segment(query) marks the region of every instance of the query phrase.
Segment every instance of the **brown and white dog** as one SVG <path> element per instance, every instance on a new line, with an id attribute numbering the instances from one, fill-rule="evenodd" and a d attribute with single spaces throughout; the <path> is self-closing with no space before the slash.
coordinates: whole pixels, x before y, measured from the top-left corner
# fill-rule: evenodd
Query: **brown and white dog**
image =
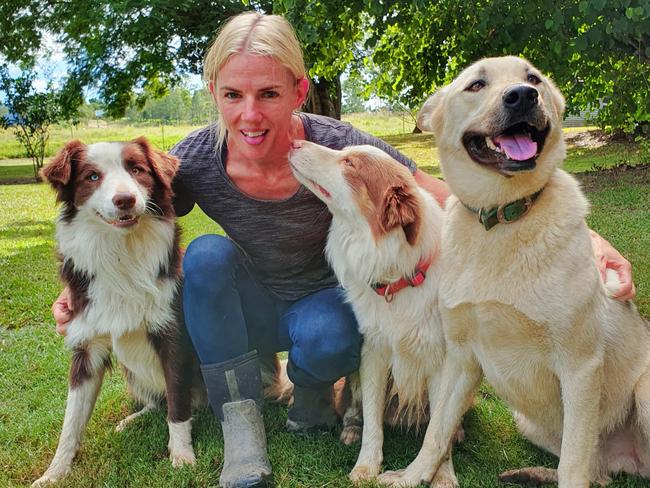
<path id="1" fill-rule="evenodd" d="M 358 460 L 350 475 L 354 482 L 379 476 L 383 456 L 383 426 L 389 376 L 392 375 L 392 390 L 388 396 L 397 395 L 401 414 L 408 419 L 409 411 L 417 417 L 428 401 L 435 405 L 445 351 L 444 336 L 438 309 L 439 249 L 443 211 L 432 196 L 418 186 L 408 169 L 377 148 L 370 146 L 353 146 L 338 152 L 306 141 L 295 141 L 290 156 L 290 163 L 296 177 L 328 206 L 333 217 L 326 246 L 326 254 L 352 305 L 364 338 L 360 370 L 363 423 L 362 445 Z M 450 459 L 438 472 L 434 486 L 441 487 L 458 486 Z M 381 482 L 391 477 L 389 472 L 380 477 Z M 416 486 L 420 480 L 419 476 L 411 480 Z"/>
<path id="2" fill-rule="evenodd" d="M 176 159 L 152 148 L 143 137 L 127 143 L 95 143 L 87 146 L 78 141 L 71 141 L 42 171 L 42 175 L 54 188 L 63 207 L 56 227 L 61 277 L 70 292 L 73 317 L 68 326 L 65 343 L 73 351 L 64 424 L 56 453 L 47 471 L 32 486 L 40 486 L 56 481 L 68 473 L 97 398 L 112 351 L 123 368 L 131 393 L 145 408 L 121 421 L 116 429 L 120 430 L 131 420 L 155 407 L 166 396 L 168 413 L 169 455 L 173 465 L 194 464 L 195 457 L 191 441 L 191 402 L 204 397 L 193 352 L 182 321 L 182 313 L 179 309 L 181 280 L 179 234 L 172 205 L 172 180 L 179 164 Z"/>
<path id="3" fill-rule="evenodd" d="M 610 297 L 607 289 L 620 286 L 614 272 L 605 285 L 600 279 L 586 222 L 588 203 L 574 178 L 558 168 L 566 155 L 562 131 L 564 101 L 555 84 L 527 61 L 518 57 L 486 58 L 465 69 L 452 83 L 435 93 L 424 105 L 418 117 L 418 126 L 435 133 L 443 171 L 453 195 L 448 201 L 442 239 L 440 299 L 448 350 L 438 404 L 422 447 L 430 461 L 421 479 L 431 479 L 483 375 L 512 409 L 521 432 L 534 443 L 560 457 L 558 469 L 533 468 L 507 473 L 505 480 L 542 483 L 558 480 L 560 488 L 587 488 L 590 481 L 606 483 L 612 473 L 623 472 L 650 477 L 650 329 L 631 302 L 620 302 Z"/>

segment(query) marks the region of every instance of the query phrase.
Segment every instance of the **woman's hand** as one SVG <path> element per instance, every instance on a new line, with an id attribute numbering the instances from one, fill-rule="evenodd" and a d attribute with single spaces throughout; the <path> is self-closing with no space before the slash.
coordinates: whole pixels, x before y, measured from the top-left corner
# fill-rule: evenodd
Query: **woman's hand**
<path id="1" fill-rule="evenodd" d="M 66 287 L 53 304 L 51 309 L 56 323 L 56 332 L 60 335 L 65 336 L 67 331 L 67 326 L 73 315 L 73 310 L 71 306 L 71 301 L 69 292 L 69 288 Z"/>
<path id="2" fill-rule="evenodd" d="M 626 259 L 607 241 L 598 234 L 592 230 L 591 232 L 592 244 L 598 267 L 601 275 L 601 279 L 605 282 L 606 278 L 607 269 L 611 269 L 617 273 L 620 286 L 613 296 L 613 298 L 623 301 L 634 299 L 636 292 L 632 279 L 632 270 L 630 262 Z"/>

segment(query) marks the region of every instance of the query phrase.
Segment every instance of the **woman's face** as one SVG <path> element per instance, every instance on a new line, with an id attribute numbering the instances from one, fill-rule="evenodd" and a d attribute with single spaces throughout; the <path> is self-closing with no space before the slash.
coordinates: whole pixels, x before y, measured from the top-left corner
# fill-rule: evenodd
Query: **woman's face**
<path id="1" fill-rule="evenodd" d="M 292 120 L 292 112 L 301 106 L 307 92 L 307 79 L 296 80 L 289 70 L 270 57 L 250 54 L 235 54 L 221 67 L 215 84 L 210 83 L 210 89 L 228 133 L 227 143 L 230 153 L 249 160 L 262 162 L 280 158 L 286 158 L 293 137 L 294 127 Z"/>

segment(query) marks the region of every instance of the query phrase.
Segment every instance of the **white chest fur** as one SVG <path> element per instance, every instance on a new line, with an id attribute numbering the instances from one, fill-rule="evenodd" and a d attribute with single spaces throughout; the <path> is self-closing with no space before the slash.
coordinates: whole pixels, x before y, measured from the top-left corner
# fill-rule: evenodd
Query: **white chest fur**
<path id="1" fill-rule="evenodd" d="M 89 301 L 84 311 L 75 316 L 68 328 L 66 344 L 71 347 L 80 344 L 97 335 L 108 335 L 119 337 L 142 328 L 151 331 L 165 327 L 173 319 L 172 304 L 177 285 L 175 280 L 161 275 L 161 271 L 169 261 L 175 232 L 174 225 L 167 221 L 148 218 L 142 220 L 136 229 L 131 232 L 123 232 L 108 228 L 101 222 L 89 219 L 85 221 L 74 220 L 69 223 L 59 222 L 57 232 L 60 252 L 64 259 L 72 259 L 75 271 L 83 273 L 90 278 L 87 294 Z"/>

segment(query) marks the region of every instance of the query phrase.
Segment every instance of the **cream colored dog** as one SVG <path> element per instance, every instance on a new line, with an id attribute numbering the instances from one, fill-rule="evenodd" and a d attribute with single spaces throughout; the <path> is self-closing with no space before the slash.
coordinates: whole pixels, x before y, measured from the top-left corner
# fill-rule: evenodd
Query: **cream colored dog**
<path id="1" fill-rule="evenodd" d="M 424 105 L 418 117 L 419 127 L 435 132 L 444 174 L 453 194 L 447 204 L 447 217 L 443 228 L 441 306 L 448 351 L 443 374 L 443 384 L 422 449 L 414 463 L 392 481 L 431 480 L 483 375 L 512 409 L 522 433 L 539 446 L 560 457 L 558 470 L 534 468 L 506 473 L 507 480 L 547 482 L 559 479 L 559 488 L 587 488 L 590 481 L 606 483 L 611 473 L 622 472 L 650 476 L 650 336 L 648 324 L 640 317 L 632 303 L 611 299 L 599 276 L 585 219 L 589 205 L 574 178 L 558 168 L 566 155 L 561 126 L 565 101 L 554 84 L 523 58 L 505 57 L 482 60 L 466 69 L 454 82 L 435 93 Z M 618 286 L 614 272 L 607 286 Z"/>
<path id="2" fill-rule="evenodd" d="M 377 148 L 370 146 L 355 146 L 337 151 L 303 141 L 296 141 L 289 158 L 295 176 L 326 203 L 333 216 L 326 247 L 327 256 L 354 309 L 364 341 L 362 348 L 360 374 L 363 415 L 362 447 L 356 464 L 349 477 L 355 482 L 379 476 L 382 460 L 384 411 L 388 378 L 392 374 L 392 392 L 399 400 L 399 412 L 393 415 L 404 419 L 407 424 L 422 413 L 427 402 L 434 406 L 439 391 L 445 344 L 438 304 L 440 230 L 442 223 L 443 211 L 432 196 L 418 186 L 408 169 Z M 458 486 L 451 460 L 439 469 L 432 486 L 440 488 Z M 392 473 L 385 473 L 379 478 L 392 477 Z"/>

